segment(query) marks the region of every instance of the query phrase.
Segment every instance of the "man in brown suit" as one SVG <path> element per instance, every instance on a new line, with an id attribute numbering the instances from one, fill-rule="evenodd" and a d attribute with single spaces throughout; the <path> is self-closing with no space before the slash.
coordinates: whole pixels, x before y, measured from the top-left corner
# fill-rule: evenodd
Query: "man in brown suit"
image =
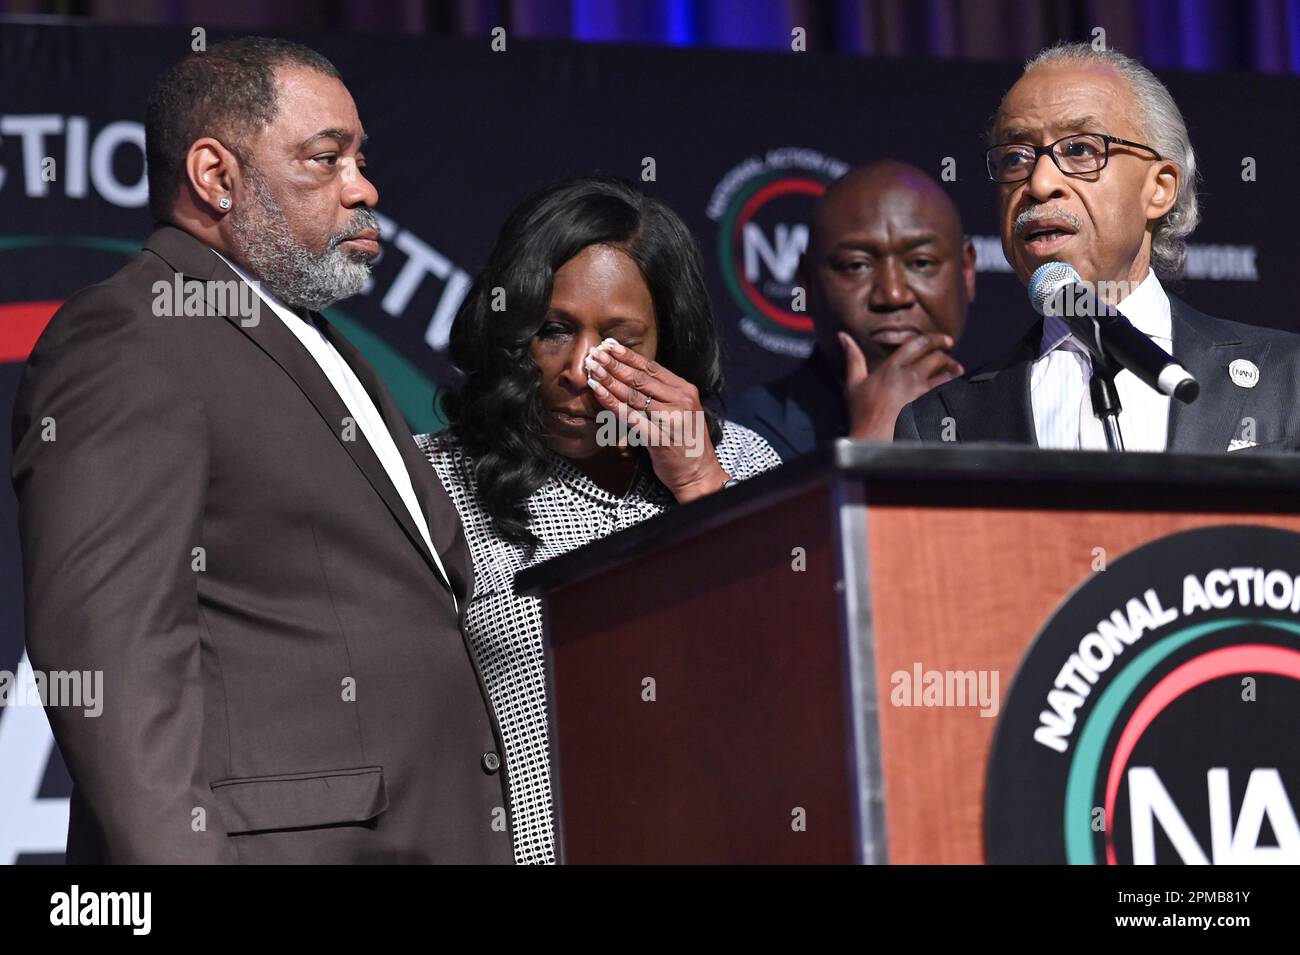
<path id="1" fill-rule="evenodd" d="M 509 862 L 513 858 L 500 731 L 461 626 L 473 573 L 458 517 L 381 380 L 318 310 L 359 291 L 378 252 L 377 192 L 365 177 L 364 136 L 354 103 L 331 63 L 309 49 L 283 41 L 247 38 L 191 55 L 163 75 L 150 100 L 146 126 L 152 212 L 161 225 L 122 272 L 72 297 L 56 314 L 29 359 L 15 407 L 13 480 L 19 498 L 30 660 L 37 670 L 103 671 L 102 714 L 51 704 L 46 710 L 74 783 L 68 841 L 69 862 Z"/>

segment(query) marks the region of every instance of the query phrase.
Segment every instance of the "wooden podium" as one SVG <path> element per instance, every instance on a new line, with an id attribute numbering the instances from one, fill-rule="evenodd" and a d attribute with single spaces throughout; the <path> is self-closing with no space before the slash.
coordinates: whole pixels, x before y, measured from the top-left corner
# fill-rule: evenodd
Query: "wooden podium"
<path id="1" fill-rule="evenodd" d="M 996 722 L 972 708 L 892 706 L 890 674 L 915 668 L 1000 671 L 1004 695 L 1025 650 L 1058 604 L 1093 573 L 1099 547 L 1112 560 L 1149 541 L 1185 529 L 1228 523 L 1271 525 L 1300 533 L 1300 460 L 1248 452 L 1217 456 L 1056 452 L 1004 447 L 887 446 L 841 440 L 834 447 L 523 572 L 515 588 L 543 596 L 546 620 L 552 767 L 562 863 L 982 863 L 985 772 Z"/>

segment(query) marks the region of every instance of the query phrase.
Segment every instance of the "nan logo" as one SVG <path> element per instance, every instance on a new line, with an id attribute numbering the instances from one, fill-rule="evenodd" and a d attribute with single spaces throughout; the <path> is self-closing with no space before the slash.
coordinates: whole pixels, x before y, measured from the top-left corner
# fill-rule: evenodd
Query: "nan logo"
<path id="1" fill-rule="evenodd" d="M 807 357 L 813 348 L 812 323 L 806 312 L 794 305 L 795 275 L 799 261 L 807 246 L 811 213 L 815 200 L 848 169 L 847 163 L 806 147 L 781 147 L 750 157 L 728 171 L 712 192 L 706 211 L 710 219 L 718 223 L 718 267 L 732 301 L 741 309 L 740 332 L 765 350 L 795 357 Z"/>
<path id="2" fill-rule="evenodd" d="M 1086 581 L 1059 606 L 1027 653 L 1006 700 L 989 763 L 985 800 L 985 849 L 989 863 L 1214 864 L 1300 863 L 1300 828 L 1295 807 L 1300 785 L 1293 730 L 1300 719 L 1300 535 L 1261 526 L 1230 525 L 1190 530 L 1153 541 L 1129 553 Z"/>

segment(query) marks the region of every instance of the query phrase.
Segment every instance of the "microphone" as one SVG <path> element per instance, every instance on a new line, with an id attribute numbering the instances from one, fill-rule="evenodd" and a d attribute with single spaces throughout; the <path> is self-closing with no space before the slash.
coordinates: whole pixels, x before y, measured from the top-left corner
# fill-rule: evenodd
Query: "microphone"
<path id="1" fill-rule="evenodd" d="M 1094 362 L 1098 362 L 1112 374 L 1120 368 L 1125 368 L 1158 392 L 1189 404 L 1199 395 L 1199 385 L 1195 378 L 1167 352 L 1132 325 L 1127 318 L 1098 299 L 1093 291 L 1083 284 L 1077 271 L 1068 263 L 1050 262 L 1041 266 L 1032 274 L 1028 295 L 1037 314 L 1061 318 L 1090 351 Z"/>

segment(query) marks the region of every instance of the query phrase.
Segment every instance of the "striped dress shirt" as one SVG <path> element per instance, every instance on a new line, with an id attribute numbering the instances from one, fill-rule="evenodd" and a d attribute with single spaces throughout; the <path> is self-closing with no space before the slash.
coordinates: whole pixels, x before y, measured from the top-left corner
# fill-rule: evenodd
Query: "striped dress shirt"
<path id="1" fill-rule="evenodd" d="M 1045 317 L 1039 355 L 1031 369 L 1030 398 L 1038 444 L 1042 448 L 1104 450 L 1106 446 L 1101 424 L 1092 412 L 1089 383 L 1092 374 L 1091 356 L 1060 317 Z M 1119 424 L 1126 451 L 1165 451 L 1170 399 L 1151 388 L 1126 369 L 1114 378 L 1121 406 Z M 1149 271 L 1144 281 L 1117 305 L 1117 310 L 1159 346 L 1172 353 L 1172 327 L 1169 300 L 1153 271 Z"/>

